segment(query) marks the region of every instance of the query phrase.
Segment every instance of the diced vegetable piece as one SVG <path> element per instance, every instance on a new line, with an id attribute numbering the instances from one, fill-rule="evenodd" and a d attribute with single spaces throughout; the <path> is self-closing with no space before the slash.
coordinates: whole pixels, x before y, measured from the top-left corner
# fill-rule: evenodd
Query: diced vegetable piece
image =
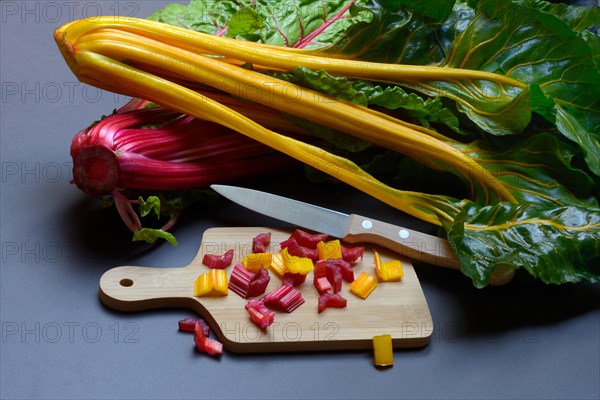
<path id="1" fill-rule="evenodd" d="M 302 305 L 305 301 L 300 291 L 296 289 L 291 285 L 283 285 L 278 288 L 268 293 L 262 300 L 264 304 L 278 310 L 290 313 Z"/>
<path id="2" fill-rule="evenodd" d="M 240 265 L 236 265 L 232 271 L 229 283 L 229 289 L 233 291 L 241 297 L 246 299 L 250 297 L 255 297 L 264 293 L 270 280 L 270 277 L 267 270 L 261 266 L 256 274 L 248 270 Z"/>
<path id="3" fill-rule="evenodd" d="M 283 259 L 283 255 L 280 253 L 274 253 L 273 255 L 272 253 L 272 258 L 270 266 L 272 270 L 276 272 L 280 277 L 283 277 L 286 272 L 288 272 Z"/>
<path id="4" fill-rule="evenodd" d="M 387 334 L 383 335 L 375 336 L 371 339 L 373 340 L 374 360 L 374 366 L 385 367 L 393 366 L 394 360 L 393 355 L 393 351 L 392 340 L 391 335 Z"/>
<path id="5" fill-rule="evenodd" d="M 341 271 L 335 264 L 330 263 L 326 263 L 325 260 L 319 260 L 325 263 L 326 267 L 325 271 L 327 279 L 328 279 L 332 286 L 334 293 L 341 291 L 342 285 L 342 281 L 343 279 Z"/>
<path id="6" fill-rule="evenodd" d="M 326 277 L 320 277 L 315 279 L 313 283 L 319 294 L 322 294 L 327 292 L 332 289 L 331 283 L 329 281 Z"/>
<path id="7" fill-rule="evenodd" d="M 329 293 L 323 293 L 319 296 L 318 303 L 318 313 L 322 313 L 326 309 L 330 307 L 340 308 L 344 308 L 347 304 L 347 300 L 338 293 L 333 294 Z"/>
<path id="8" fill-rule="evenodd" d="M 286 249 L 291 256 L 296 256 L 300 257 L 309 258 L 315 263 L 318 259 L 318 253 L 316 249 L 312 249 L 305 247 L 301 246 L 292 236 L 286 240 L 280 243 L 281 250 Z"/>
<path id="9" fill-rule="evenodd" d="M 291 273 L 295 273 L 305 275 L 312 271 L 314 268 L 314 264 L 310 258 L 294 256 L 288 253 L 288 249 L 284 248 L 281 252 L 286 269 Z"/>
<path id="10" fill-rule="evenodd" d="M 261 266 L 258 272 L 255 276 L 253 280 L 249 283 L 248 297 L 255 297 L 263 294 L 265 291 L 270 281 L 270 277 L 267 269 Z"/>
<path id="11" fill-rule="evenodd" d="M 341 245 L 342 258 L 346 261 L 352 264 L 356 263 L 357 261 L 363 257 L 364 253 L 364 247 L 360 246 L 351 248 Z"/>
<path id="12" fill-rule="evenodd" d="M 188 317 L 179 321 L 178 324 L 179 330 L 189 332 L 195 332 L 195 331 L 199 325 L 206 337 L 210 335 L 210 329 L 207 323 L 202 319 L 197 320 L 190 317 Z"/>
<path id="13" fill-rule="evenodd" d="M 400 260 L 390 260 L 383 263 L 383 270 L 386 276 L 388 281 L 396 281 L 400 280 L 403 276 L 403 270 L 402 265 Z"/>
<path id="14" fill-rule="evenodd" d="M 351 264 L 347 261 L 346 261 L 341 258 L 336 259 L 327 259 L 322 261 L 328 265 L 331 265 L 339 270 L 342 276 L 343 280 L 350 283 L 354 281 L 354 271 Z"/>
<path id="15" fill-rule="evenodd" d="M 282 277 L 282 281 L 283 285 L 287 285 L 296 286 L 300 285 L 305 282 L 306 278 L 307 275 L 303 274 L 286 272 Z"/>
<path id="16" fill-rule="evenodd" d="M 197 321 L 190 317 L 185 318 L 185 319 L 178 321 L 178 324 L 179 330 L 190 332 L 192 332 L 195 330 Z"/>
<path id="17" fill-rule="evenodd" d="M 301 246 L 311 249 L 316 249 L 318 243 L 327 239 L 330 236 L 322 233 L 312 234 L 296 228 L 292 234 L 292 238 Z"/>
<path id="18" fill-rule="evenodd" d="M 342 289 L 342 280 L 346 280 L 348 282 L 354 282 L 354 272 L 350 264 L 342 259 L 326 259 L 324 260 L 320 260 L 316 263 L 314 273 L 314 281 L 325 276 L 330 283 L 335 294 Z"/>
<path id="19" fill-rule="evenodd" d="M 326 277 L 326 275 L 327 263 L 323 260 L 319 260 L 315 265 L 314 272 L 313 270 L 313 275 L 314 279 L 317 279 L 321 277 Z"/>
<path id="20" fill-rule="evenodd" d="M 271 234 L 272 233 L 269 232 L 265 233 L 261 233 L 254 237 L 252 241 L 252 252 L 255 253 L 266 253 L 271 240 Z"/>
<path id="21" fill-rule="evenodd" d="M 251 297 L 249 293 L 250 287 L 251 282 L 255 279 L 255 274 L 242 266 L 243 265 L 236 264 L 232 270 L 229 281 L 228 288 L 241 297 L 245 299 Z"/>
<path id="22" fill-rule="evenodd" d="M 401 279 L 403 275 L 403 271 L 401 263 L 399 260 L 391 260 L 383 263 L 377 251 L 374 251 L 374 261 L 376 273 L 378 277 L 381 281 L 396 281 Z"/>
<path id="23" fill-rule="evenodd" d="M 264 330 L 265 329 L 274 322 L 275 312 L 268 310 L 264 303 L 258 300 L 250 300 L 245 306 L 246 310 L 249 312 L 251 320 L 254 323 L 260 328 Z"/>
<path id="24" fill-rule="evenodd" d="M 272 253 L 252 253 L 242 258 L 242 265 L 249 270 L 255 273 L 257 273 L 261 266 L 267 268 L 271 265 L 272 259 Z"/>
<path id="25" fill-rule="evenodd" d="M 209 254 L 205 254 L 203 257 L 202 263 L 208 267 L 212 269 L 224 269 L 229 266 L 232 262 L 234 253 L 233 249 L 226 251 L 226 253 L 222 255 Z"/>
<path id="26" fill-rule="evenodd" d="M 342 258 L 342 254 L 341 245 L 340 241 L 336 239 L 337 240 L 333 240 L 326 242 L 322 241 L 317 244 L 318 256 L 319 259 L 335 259 Z"/>
<path id="27" fill-rule="evenodd" d="M 206 336 L 210 336 L 210 332 L 211 332 L 209 325 L 202 319 L 198 319 L 196 322 L 196 326 L 195 329 L 201 329 L 205 335 Z"/>
<path id="28" fill-rule="evenodd" d="M 194 295 L 197 296 L 202 296 L 208 294 L 212 289 L 212 283 L 210 277 L 211 276 L 207 273 L 199 276 L 198 277 L 194 283 Z"/>
<path id="29" fill-rule="evenodd" d="M 199 350 L 204 352 L 210 355 L 221 355 L 223 352 L 223 344 L 216 340 L 206 336 L 202 342 L 196 340 L 196 345 Z"/>
<path id="30" fill-rule="evenodd" d="M 374 277 L 363 271 L 359 276 L 354 282 L 350 284 L 350 289 L 352 293 L 363 299 L 367 298 L 375 288 L 377 285 L 377 279 Z"/>
<path id="31" fill-rule="evenodd" d="M 379 255 L 377 251 L 375 249 L 373 252 L 375 271 L 378 277 L 382 280 L 386 280 L 385 275 L 383 269 L 383 264 Z"/>
<path id="32" fill-rule="evenodd" d="M 209 272 L 201 275 L 197 278 L 194 284 L 194 296 L 222 296 L 228 294 L 227 274 L 225 270 L 219 269 L 211 269 Z"/>
<path id="33" fill-rule="evenodd" d="M 205 334 L 201 327 L 198 324 L 195 330 L 194 339 L 196 347 L 199 351 L 204 352 L 210 355 L 220 355 L 223 351 L 223 347 L 222 343 L 207 336 Z"/>
<path id="34" fill-rule="evenodd" d="M 222 270 L 211 270 L 211 276 L 213 284 L 213 291 L 220 295 L 220 294 L 227 295 L 228 293 L 228 282 L 227 275 L 226 271 Z"/>

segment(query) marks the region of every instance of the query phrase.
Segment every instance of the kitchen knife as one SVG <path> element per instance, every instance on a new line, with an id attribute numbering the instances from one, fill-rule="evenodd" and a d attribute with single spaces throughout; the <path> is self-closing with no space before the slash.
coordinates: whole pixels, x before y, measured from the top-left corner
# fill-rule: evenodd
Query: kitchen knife
<path id="1" fill-rule="evenodd" d="M 373 243 L 387 248 L 412 259 L 435 265 L 458 269 L 459 263 L 448 241 L 444 239 L 355 214 L 350 215 L 299 201 L 268 193 L 245 188 L 223 185 L 210 185 L 216 192 L 234 202 L 259 213 L 320 233 L 325 233 L 349 243 Z"/>

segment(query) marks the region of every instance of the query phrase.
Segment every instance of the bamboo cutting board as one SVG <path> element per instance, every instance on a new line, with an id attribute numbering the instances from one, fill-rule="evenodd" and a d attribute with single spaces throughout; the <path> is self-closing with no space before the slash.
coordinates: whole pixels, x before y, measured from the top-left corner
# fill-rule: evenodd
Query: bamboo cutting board
<path id="1" fill-rule="evenodd" d="M 381 282 L 366 300 L 361 299 L 350 292 L 349 284 L 344 282 L 341 294 L 347 301 L 347 307 L 342 309 L 330 308 L 318 315 L 317 308 L 318 294 L 312 282 L 312 272 L 307 278 L 305 283 L 297 287 L 302 293 L 306 303 L 291 313 L 276 312 L 275 322 L 263 331 L 252 323 L 244 306 L 248 302 L 229 290 L 229 296 L 219 297 L 194 297 L 193 288 L 195 279 L 209 269 L 201 263 L 204 254 L 222 254 L 234 248 L 234 263 L 227 268 L 228 276 L 235 263 L 241 263 L 242 257 L 252 252 L 252 238 L 262 232 L 272 232 L 271 247 L 273 252 L 279 251 L 278 243 L 290 237 L 291 230 L 257 227 L 209 228 L 204 234 L 198 254 L 188 266 L 176 268 L 151 268 L 132 266 L 116 267 L 104 273 L 100 281 L 100 298 L 107 306 L 120 311 L 134 311 L 170 307 L 181 307 L 193 310 L 209 323 L 213 331 L 227 350 L 237 352 L 303 351 L 355 349 L 372 349 L 372 336 L 391 334 L 393 347 L 420 347 L 427 344 L 433 330 L 432 319 L 421 287 L 412 265 L 409 260 L 381 248 L 377 248 L 383 262 L 393 258 L 402 260 L 404 276 L 400 282 Z M 363 271 L 375 276 L 373 260 L 373 246 L 366 245 L 363 259 L 354 266 L 355 278 Z M 281 279 L 270 269 L 271 279 L 266 292 L 281 286 Z"/>

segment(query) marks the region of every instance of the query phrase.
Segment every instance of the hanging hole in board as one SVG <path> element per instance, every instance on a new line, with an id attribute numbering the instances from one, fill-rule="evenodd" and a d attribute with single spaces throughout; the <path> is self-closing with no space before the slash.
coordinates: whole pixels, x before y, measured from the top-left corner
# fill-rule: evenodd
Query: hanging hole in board
<path id="1" fill-rule="evenodd" d="M 128 278 L 123 278 L 125 279 L 121 279 L 119 283 L 120 283 L 121 286 L 125 287 L 129 287 L 133 285 L 134 281 Z"/>

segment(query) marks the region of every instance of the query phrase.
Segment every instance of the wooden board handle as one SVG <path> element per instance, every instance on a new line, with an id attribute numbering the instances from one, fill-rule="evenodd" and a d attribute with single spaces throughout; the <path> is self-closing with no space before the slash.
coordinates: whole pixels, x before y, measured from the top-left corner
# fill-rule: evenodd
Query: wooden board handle
<path id="1" fill-rule="evenodd" d="M 153 268 L 130 266 L 120 266 L 112 269 L 104 273 L 100 280 L 100 296 L 103 303 L 112 308 L 122 311 L 135 311 L 166 307 L 178 307 L 193 308 L 205 314 L 205 310 L 197 308 L 202 305 L 193 298 L 193 278 L 185 268 Z"/>

